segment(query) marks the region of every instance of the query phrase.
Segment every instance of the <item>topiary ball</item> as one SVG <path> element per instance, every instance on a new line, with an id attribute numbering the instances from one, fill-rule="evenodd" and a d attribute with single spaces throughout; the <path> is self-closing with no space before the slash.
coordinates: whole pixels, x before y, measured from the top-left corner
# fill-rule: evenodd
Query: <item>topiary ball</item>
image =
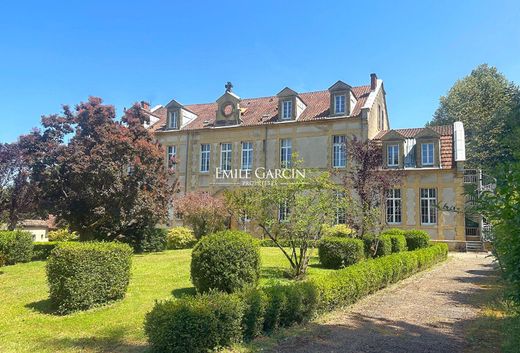
<path id="1" fill-rule="evenodd" d="M 260 272 L 260 248 L 257 241 L 248 234 L 243 232 L 226 230 L 204 237 L 197 243 L 192 252 L 191 271 L 191 278 L 194 285 L 199 292 L 205 292 L 209 290 L 214 289 L 230 293 L 252 285 L 256 285 L 258 281 Z"/>

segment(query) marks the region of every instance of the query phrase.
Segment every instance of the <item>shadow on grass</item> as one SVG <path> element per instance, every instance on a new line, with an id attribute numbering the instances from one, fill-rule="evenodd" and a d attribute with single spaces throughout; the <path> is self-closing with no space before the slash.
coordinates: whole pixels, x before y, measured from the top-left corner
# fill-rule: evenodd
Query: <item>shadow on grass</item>
<path id="1" fill-rule="evenodd" d="M 182 288 L 177 288 L 175 289 L 171 292 L 174 297 L 177 298 L 181 298 L 185 296 L 192 296 L 196 294 L 196 290 L 195 287 L 186 287 Z"/>
<path id="2" fill-rule="evenodd" d="M 25 307 L 29 309 L 43 314 L 60 316 L 62 316 L 57 313 L 56 313 L 54 308 L 49 298 L 30 303 L 25 305 Z"/>
<path id="3" fill-rule="evenodd" d="M 288 270 L 287 268 L 279 267 L 262 267 L 260 277 L 264 279 L 287 279 L 288 277 Z"/>
<path id="4" fill-rule="evenodd" d="M 77 351 L 112 353 L 141 353 L 149 351 L 147 343 L 132 343 L 127 341 L 127 330 L 124 326 L 111 329 L 104 329 L 103 331 L 89 337 L 66 337 L 46 339 L 40 343 L 42 347 L 48 350 L 50 348 L 54 351 L 70 350 Z"/>

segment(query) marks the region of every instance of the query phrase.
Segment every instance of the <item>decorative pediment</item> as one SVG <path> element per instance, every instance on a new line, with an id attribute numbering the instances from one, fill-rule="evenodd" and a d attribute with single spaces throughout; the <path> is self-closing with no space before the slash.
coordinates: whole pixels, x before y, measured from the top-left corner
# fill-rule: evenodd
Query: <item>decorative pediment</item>
<path id="1" fill-rule="evenodd" d="M 424 128 L 418 133 L 415 136 L 416 139 L 425 138 L 440 138 L 440 134 L 432 129 L 427 127 L 425 128 Z"/>
<path id="2" fill-rule="evenodd" d="M 216 100 L 218 107 L 216 113 L 216 125 L 218 126 L 235 125 L 240 124 L 242 111 L 240 107 L 241 98 L 237 95 L 231 91 L 233 85 L 229 82 L 225 85 L 226 89 L 224 94 Z"/>
<path id="3" fill-rule="evenodd" d="M 328 88 L 329 92 L 344 91 L 350 91 L 352 87 L 349 85 L 340 80 L 337 81 L 337 82 L 330 87 Z"/>
<path id="4" fill-rule="evenodd" d="M 383 141 L 390 141 L 401 140 L 405 140 L 405 137 L 400 133 L 394 130 L 390 130 L 380 139 Z"/>

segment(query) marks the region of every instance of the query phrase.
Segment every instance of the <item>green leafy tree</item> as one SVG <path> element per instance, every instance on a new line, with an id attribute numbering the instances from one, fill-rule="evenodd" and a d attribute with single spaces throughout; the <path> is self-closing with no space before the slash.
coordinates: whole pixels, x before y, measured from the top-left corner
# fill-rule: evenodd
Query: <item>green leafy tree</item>
<path id="1" fill-rule="evenodd" d="M 41 189 L 41 205 L 79 234 L 81 240 L 119 240 L 136 245 L 144 239 L 147 230 L 166 219 L 171 200 L 178 184 L 173 170 L 166 170 L 164 160 L 165 152 L 144 125 L 150 118 L 136 105 L 125 111 L 124 117 L 118 122 L 113 106 L 103 104 L 100 98 L 89 98 L 88 102 L 79 103 L 74 109 L 64 105 L 62 115 L 53 115 L 42 118 L 43 131 L 35 131 L 22 138 L 22 143 L 32 157 L 32 177 Z"/>
<path id="2" fill-rule="evenodd" d="M 509 160 L 513 157 L 513 152 L 507 140 L 511 130 L 520 123 L 520 115 L 511 115 L 517 100 L 514 98 L 518 95 L 519 89 L 494 67 L 483 64 L 474 69 L 471 74 L 456 82 L 446 96 L 441 96 L 439 106 L 434 114 L 433 118 L 427 125 L 442 125 L 451 124 L 456 121 L 462 121 L 465 125 L 467 156 L 467 162 L 470 167 L 481 167 L 488 171 L 492 170 L 495 166 Z"/>
<path id="3" fill-rule="evenodd" d="M 246 216 L 262 230 L 266 236 L 272 240 L 288 260 L 291 267 L 291 275 L 296 278 L 304 278 L 312 253 L 321 237 L 324 230 L 324 224 L 332 224 L 337 205 L 335 195 L 336 186 L 331 182 L 329 173 L 315 173 L 307 171 L 305 177 L 297 177 L 293 179 L 274 179 L 268 184 L 256 184 L 227 191 L 225 195 L 227 204 L 237 218 Z"/>

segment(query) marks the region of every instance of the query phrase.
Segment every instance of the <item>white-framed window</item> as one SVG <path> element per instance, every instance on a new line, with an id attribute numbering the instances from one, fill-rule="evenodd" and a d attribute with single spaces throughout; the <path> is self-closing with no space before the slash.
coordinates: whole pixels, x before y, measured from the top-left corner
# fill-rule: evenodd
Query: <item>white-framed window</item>
<path id="1" fill-rule="evenodd" d="M 280 203 L 278 211 L 278 220 L 281 222 L 287 221 L 288 219 L 289 213 L 290 211 L 288 206 L 288 202 L 286 200 L 281 203 Z"/>
<path id="2" fill-rule="evenodd" d="M 251 142 L 242 142 L 242 148 L 241 169 L 244 170 L 252 170 L 253 150 L 253 143 Z"/>
<path id="3" fill-rule="evenodd" d="M 292 100 L 284 100 L 282 103 L 282 120 L 285 120 L 292 119 Z"/>
<path id="4" fill-rule="evenodd" d="M 281 139 L 280 142 L 280 164 L 282 168 L 289 168 L 291 167 L 292 159 L 292 144 L 291 139 Z"/>
<path id="5" fill-rule="evenodd" d="M 176 163 L 176 146 L 172 145 L 171 145 L 167 147 L 167 162 L 168 168 L 173 168 Z"/>
<path id="6" fill-rule="evenodd" d="M 342 94 L 343 95 L 335 95 L 334 98 L 334 110 L 335 114 L 340 114 L 345 113 L 346 101 L 346 95 Z"/>
<path id="7" fill-rule="evenodd" d="M 333 167 L 336 168 L 342 168 L 346 167 L 346 137 L 344 136 L 333 136 Z"/>
<path id="8" fill-rule="evenodd" d="M 388 189 L 386 197 L 386 219 L 388 224 L 400 224 L 402 221 L 401 198 L 401 189 Z"/>
<path id="9" fill-rule="evenodd" d="M 343 202 L 345 197 L 345 193 L 340 191 L 335 192 L 336 201 L 335 220 L 335 224 L 346 224 L 346 211 L 344 207 L 343 206 Z"/>
<path id="10" fill-rule="evenodd" d="M 228 171 L 231 170 L 232 154 L 232 144 L 230 143 L 221 143 L 221 154 L 220 165 L 220 169 L 224 171 Z"/>
<path id="11" fill-rule="evenodd" d="M 421 218 L 421 224 L 437 224 L 437 203 L 436 188 L 420 188 L 420 196 Z"/>
<path id="12" fill-rule="evenodd" d="M 424 166 L 433 166 L 434 162 L 434 143 L 424 143 L 422 144 L 421 145 L 421 164 Z"/>
<path id="13" fill-rule="evenodd" d="M 397 144 L 393 144 L 391 145 L 387 145 L 387 166 L 390 167 L 397 167 L 399 164 L 399 145 Z"/>
<path id="14" fill-rule="evenodd" d="M 200 172 L 209 172 L 210 164 L 210 144 L 201 144 L 200 153 Z"/>
<path id="15" fill-rule="evenodd" d="M 168 123 L 168 128 L 173 129 L 177 129 L 178 127 L 178 111 L 171 111 L 169 112 Z"/>

